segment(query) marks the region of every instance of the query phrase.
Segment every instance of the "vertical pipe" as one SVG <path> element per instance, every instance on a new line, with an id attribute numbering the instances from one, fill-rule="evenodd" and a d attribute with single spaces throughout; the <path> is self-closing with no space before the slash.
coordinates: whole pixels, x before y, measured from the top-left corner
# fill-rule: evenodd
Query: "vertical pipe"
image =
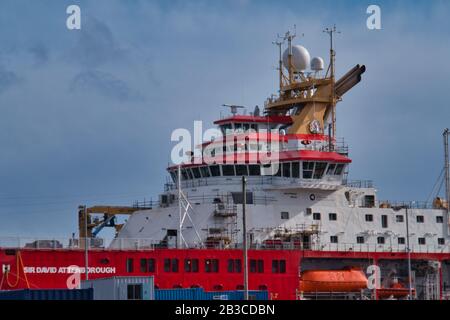
<path id="1" fill-rule="evenodd" d="M 248 252 L 247 239 L 246 218 L 246 200 L 247 202 L 246 195 L 246 178 L 244 175 L 242 178 L 242 190 L 243 198 L 242 202 L 243 226 L 243 241 L 244 275 L 244 300 L 248 300 Z"/>
<path id="2" fill-rule="evenodd" d="M 450 209 L 449 205 L 450 195 L 450 182 L 449 163 L 449 159 L 448 140 L 449 130 L 447 127 L 444 131 L 443 136 L 444 140 L 445 162 L 445 177 L 446 195 L 445 193 L 447 204 L 446 213 L 447 215 L 446 220 L 447 226 L 445 230 L 448 236 L 449 232 L 450 218 Z"/>
<path id="3" fill-rule="evenodd" d="M 87 208 L 88 207 L 84 206 L 84 211 L 85 229 L 85 244 L 84 242 L 85 250 L 85 279 L 88 280 L 89 280 L 88 269 L 88 251 L 89 245 L 88 238 L 88 234 L 87 229 L 88 231 L 87 224 L 88 224 L 87 220 L 88 220 Z"/>
<path id="4" fill-rule="evenodd" d="M 177 238 L 177 248 L 180 249 L 181 249 L 181 245 L 182 229 L 182 216 L 181 189 L 181 165 L 179 165 L 178 168 L 178 192 L 179 212 L 179 224 Z"/>
<path id="5" fill-rule="evenodd" d="M 412 280 L 411 261 L 411 254 L 410 245 L 409 226 L 409 218 L 408 209 L 409 208 L 405 207 L 406 212 L 405 216 L 406 220 L 406 228 L 407 246 L 408 266 L 408 282 L 409 296 L 409 300 L 412 300 L 413 296 L 412 295 Z"/>

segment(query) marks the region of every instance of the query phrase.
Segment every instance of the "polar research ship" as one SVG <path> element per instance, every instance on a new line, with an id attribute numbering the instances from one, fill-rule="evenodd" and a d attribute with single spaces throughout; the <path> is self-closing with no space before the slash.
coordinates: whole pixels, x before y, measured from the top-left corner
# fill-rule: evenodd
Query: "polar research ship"
<path id="1" fill-rule="evenodd" d="M 245 113 L 242 106 L 228 105 L 231 113 L 214 122 L 221 134 L 195 147 L 200 151 L 200 158 L 192 151 L 183 162 L 171 165 L 167 169 L 170 178 L 158 200 L 140 202 L 127 206 L 79 206 L 79 236 L 64 240 L 48 239 L 24 240 L 20 238 L 3 239 L 0 243 L 0 263 L 2 267 L 0 290 L 24 288 L 76 288 L 76 279 L 129 275 L 151 275 L 155 277 L 155 287 L 160 289 L 200 287 L 207 291 L 236 290 L 267 290 L 271 299 L 450 299 L 450 251 L 448 195 L 449 191 L 448 130 L 444 131 L 445 161 L 445 195 L 428 202 L 399 203 L 379 200 L 372 181 L 349 181 L 347 177 L 350 163 L 348 145 L 336 136 L 336 105 L 360 82 L 366 69 L 364 65 L 357 65 L 340 77 L 335 78 L 335 54 L 333 43 L 334 28 L 324 30 L 330 35 L 330 55 L 327 63 L 320 57 L 311 58 L 307 48 L 292 43 L 296 35 L 288 32 L 276 42 L 279 50 L 279 92 L 266 100 L 263 107 Z M 99 234 L 104 227 L 115 227 L 116 237 L 106 245 Z M 119 215 L 128 217 L 123 225 L 116 222 Z"/>

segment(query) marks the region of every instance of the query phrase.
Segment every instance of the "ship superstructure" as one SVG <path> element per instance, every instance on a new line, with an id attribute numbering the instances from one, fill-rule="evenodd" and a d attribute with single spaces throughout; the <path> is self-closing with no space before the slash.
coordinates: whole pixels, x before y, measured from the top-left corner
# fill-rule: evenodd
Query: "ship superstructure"
<path id="1" fill-rule="evenodd" d="M 372 181 L 348 181 L 348 173 L 350 164 L 349 149 L 344 140 L 336 136 L 336 106 L 359 81 L 366 69 L 364 65 L 356 65 L 336 81 L 333 42 L 334 28 L 324 30 L 330 35 L 331 44 L 328 68 L 321 57 L 311 58 L 306 48 L 292 43 L 296 35 L 288 32 L 275 43 L 279 46 L 279 92 L 266 100 L 262 109 L 257 106 L 250 113 L 238 105 L 228 105 L 232 113 L 214 122 L 220 135 L 195 147 L 201 152 L 190 151 L 184 162 L 170 165 L 167 169 L 170 179 L 158 201 L 138 203 L 130 207 L 79 207 L 80 238 L 70 240 L 68 249 L 53 243 L 32 242 L 26 250 L 16 246 L 2 246 L 0 260 L 5 266 L 2 276 L 7 278 L 16 269 L 17 284 L 2 281 L 2 288 L 29 285 L 28 278 L 34 278 L 35 286 L 66 286 L 67 276 L 56 274 L 43 285 L 43 275 L 33 273 L 30 264 L 42 266 L 47 262 L 39 260 L 39 255 L 58 256 L 54 264 L 114 268 L 114 274 L 153 274 L 158 288 L 202 287 L 208 290 L 243 289 L 242 268 L 243 211 L 245 199 L 247 241 L 249 249 L 249 289 L 269 290 L 273 299 L 295 299 L 313 295 L 317 298 L 332 293 L 348 297 L 348 293 L 361 294 L 374 267 L 380 268 L 381 278 L 372 294 L 371 298 L 412 298 L 435 299 L 450 296 L 450 247 L 448 203 L 448 157 L 446 161 L 446 195 L 429 203 L 381 201 Z M 115 227 L 117 235 L 107 248 L 97 236 L 103 227 Z M 128 215 L 127 223 L 118 225 L 114 221 L 119 214 Z M 86 238 L 90 238 L 89 251 L 85 250 Z M 246 189 L 245 198 L 242 190 L 244 176 Z M 283 43 L 288 46 L 282 53 Z"/>

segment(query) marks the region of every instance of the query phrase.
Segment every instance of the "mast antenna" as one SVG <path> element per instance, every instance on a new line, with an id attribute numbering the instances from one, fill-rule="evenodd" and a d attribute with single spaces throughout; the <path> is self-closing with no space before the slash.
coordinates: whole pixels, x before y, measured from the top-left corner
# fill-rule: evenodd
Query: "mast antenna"
<path id="1" fill-rule="evenodd" d="M 443 133 L 444 142 L 445 164 L 445 195 L 447 203 L 446 207 L 447 219 L 447 226 L 446 230 L 448 234 L 449 232 L 450 220 L 450 209 L 449 205 L 450 195 L 450 179 L 449 158 L 448 137 L 450 133 L 450 131 L 447 127 Z"/>
<path id="2" fill-rule="evenodd" d="M 333 39 L 333 35 L 336 33 L 340 34 L 341 32 L 336 29 L 336 24 L 332 27 L 328 28 L 328 27 L 323 30 L 323 32 L 328 34 L 330 38 L 330 63 L 329 67 L 331 82 L 331 93 L 330 97 L 332 109 L 332 133 L 334 139 L 336 136 L 336 106 L 335 83 L 335 55 Z"/>

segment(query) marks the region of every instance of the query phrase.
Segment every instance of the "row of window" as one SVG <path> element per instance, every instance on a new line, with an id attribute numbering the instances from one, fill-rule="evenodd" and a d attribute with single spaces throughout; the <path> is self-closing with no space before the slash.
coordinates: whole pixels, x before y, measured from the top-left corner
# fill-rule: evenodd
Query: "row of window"
<path id="1" fill-rule="evenodd" d="M 273 176 L 281 176 L 289 178 L 300 178 L 300 176 L 304 179 L 321 179 L 324 174 L 331 176 L 340 176 L 343 172 L 346 164 L 340 164 L 321 162 L 284 162 L 279 164 L 277 172 L 272 173 Z M 235 165 L 225 164 L 223 165 L 212 165 L 181 169 L 181 180 L 187 180 L 223 176 L 261 176 L 261 166 L 256 164 L 245 165 L 243 164 Z M 175 183 L 178 179 L 178 174 L 177 170 L 170 170 L 170 175 Z"/>
<path id="2" fill-rule="evenodd" d="M 358 244 L 364 244 L 365 242 L 365 237 L 361 236 L 357 236 L 356 240 Z M 377 237 L 377 244 L 385 244 L 386 239 L 382 236 L 378 236 L 380 237 Z M 398 237 L 396 242 L 400 245 L 404 245 L 405 243 L 405 237 Z M 426 238 L 422 237 L 421 237 L 419 238 L 418 239 L 418 244 L 421 245 L 426 245 Z M 333 243 L 338 243 L 338 236 L 330 236 L 330 242 Z M 438 238 L 438 245 L 445 245 L 445 239 L 443 238 Z"/>
<path id="3" fill-rule="evenodd" d="M 388 216 L 386 215 L 382 215 L 381 218 L 382 227 L 384 228 L 388 228 Z M 406 218 L 402 215 L 396 215 L 395 218 L 397 223 L 403 223 L 405 219 Z M 374 218 L 373 214 L 366 214 L 365 217 L 365 221 L 368 222 L 373 222 Z M 425 221 L 425 217 L 421 215 L 417 215 L 416 218 L 416 222 L 419 223 L 424 223 Z M 335 213 L 329 213 L 329 220 L 332 221 L 336 221 L 337 219 L 337 214 Z M 313 220 L 321 220 L 321 213 L 317 212 L 313 213 Z M 287 212 L 281 212 L 281 219 L 289 219 L 289 213 Z M 436 223 L 443 223 L 443 216 L 436 216 Z"/>
<path id="4" fill-rule="evenodd" d="M 146 259 L 140 259 L 140 272 L 145 273 L 154 273 L 156 270 L 156 260 L 153 258 Z M 179 259 L 173 258 L 174 259 L 165 258 L 163 265 L 164 272 L 170 272 L 174 273 L 179 272 Z M 258 259 L 249 259 L 249 273 L 264 273 L 264 260 Z M 215 273 L 219 272 L 219 259 L 204 259 L 204 272 L 209 273 Z M 228 259 L 227 264 L 227 271 L 230 273 L 242 273 L 242 259 Z M 184 271 L 189 273 L 192 272 L 194 273 L 199 272 L 199 259 L 184 259 Z M 286 273 L 286 260 L 272 260 L 272 273 Z M 134 272 L 134 259 L 128 258 L 126 261 L 126 270 L 130 273 Z"/>

